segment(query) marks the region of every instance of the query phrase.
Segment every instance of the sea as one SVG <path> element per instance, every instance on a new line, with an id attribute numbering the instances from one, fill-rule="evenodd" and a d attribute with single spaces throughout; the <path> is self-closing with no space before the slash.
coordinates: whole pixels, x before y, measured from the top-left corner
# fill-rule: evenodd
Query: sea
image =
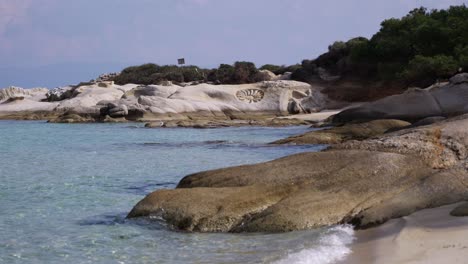
<path id="1" fill-rule="evenodd" d="M 338 226 L 314 230 L 283 233 L 192 233 L 173 230 L 163 221 L 147 219 L 126 219 L 126 215 L 138 201 L 154 190 L 175 188 L 181 178 L 191 173 L 230 166 L 262 162 L 301 152 L 318 151 L 325 147 L 320 145 L 298 146 L 273 146 L 266 143 L 279 139 L 312 130 L 306 126 L 278 128 L 258 127 L 239 127 L 208 129 L 173 128 L 157 129 L 146 129 L 139 123 L 111 124 L 54 124 L 43 121 L 0 121 L 0 263 L 274 263 L 310 263 L 314 264 L 335 263 L 343 260 L 350 252 L 350 245 L 355 237 L 351 226 Z"/>

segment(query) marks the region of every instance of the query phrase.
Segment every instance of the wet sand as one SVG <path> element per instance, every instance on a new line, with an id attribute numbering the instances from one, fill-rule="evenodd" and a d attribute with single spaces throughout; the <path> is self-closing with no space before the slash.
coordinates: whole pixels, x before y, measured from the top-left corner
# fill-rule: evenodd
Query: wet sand
<path id="1" fill-rule="evenodd" d="M 464 264 L 468 263 L 468 217 L 456 217 L 450 216 L 450 211 L 461 203 L 436 208 L 423 210 L 402 218 L 392 220 L 378 227 L 356 232 L 357 240 L 353 243 L 352 248 L 353 253 L 342 263 L 353 264 L 375 263 L 382 264 L 409 263 L 413 264 L 420 263 L 437 263 Z"/>

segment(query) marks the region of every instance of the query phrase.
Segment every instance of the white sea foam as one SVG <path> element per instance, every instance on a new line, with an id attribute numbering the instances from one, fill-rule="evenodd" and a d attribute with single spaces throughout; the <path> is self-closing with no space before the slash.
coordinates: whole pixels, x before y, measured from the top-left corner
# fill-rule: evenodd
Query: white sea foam
<path id="1" fill-rule="evenodd" d="M 338 226 L 331 228 L 324 233 L 316 245 L 311 248 L 307 248 L 297 252 L 291 252 L 283 258 L 273 263 L 276 264 L 331 264 L 345 259 L 345 257 L 351 253 L 349 245 L 355 240 L 353 226 L 345 225 L 343 226 Z"/>

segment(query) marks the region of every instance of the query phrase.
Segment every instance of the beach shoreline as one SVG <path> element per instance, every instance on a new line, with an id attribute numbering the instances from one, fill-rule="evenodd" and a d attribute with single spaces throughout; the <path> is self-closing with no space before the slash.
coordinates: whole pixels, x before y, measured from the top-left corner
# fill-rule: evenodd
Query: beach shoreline
<path id="1" fill-rule="evenodd" d="M 364 230 L 360 230 L 355 233 L 357 239 L 351 246 L 352 253 L 343 261 L 338 264 L 350 264 L 377 263 L 381 264 L 392 263 L 409 263 L 413 264 L 420 263 L 467 263 L 468 255 L 468 217 L 455 217 L 450 215 L 450 211 L 462 203 L 458 203 L 435 208 L 422 210 L 405 217 L 391 220 L 380 226 Z"/>

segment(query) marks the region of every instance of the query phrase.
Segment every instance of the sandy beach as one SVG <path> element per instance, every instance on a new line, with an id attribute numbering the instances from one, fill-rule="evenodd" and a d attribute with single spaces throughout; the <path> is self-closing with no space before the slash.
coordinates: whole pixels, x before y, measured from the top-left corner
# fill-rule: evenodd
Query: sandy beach
<path id="1" fill-rule="evenodd" d="M 378 227 L 356 232 L 357 239 L 352 248 L 353 253 L 343 263 L 352 264 L 375 263 L 383 264 L 408 263 L 414 264 L 419 263 L 448 263 L 453 264 L 458 263 L 463 264 L 468 263 L 468 217 L 456 217 L 450 216 L 449 212 L 461 203 L 432 209 L 428 209 L 420 211 L 408 216 L 392 220 Z"/>

